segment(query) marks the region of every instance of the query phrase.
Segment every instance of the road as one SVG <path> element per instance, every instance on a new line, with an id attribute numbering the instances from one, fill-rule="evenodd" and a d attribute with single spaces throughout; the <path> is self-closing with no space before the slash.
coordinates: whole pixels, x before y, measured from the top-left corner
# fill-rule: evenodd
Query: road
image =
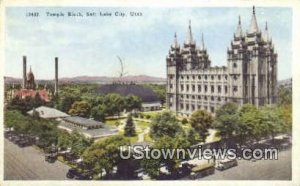
<path id="1" fill-rule="evenodd" d="M 257 160 L 256 162 L 252 162 L 247 160 L 238 160 L 238 166 L 222 171 L 216 170 L 214 174 L 206 177 L 201 178 L 200 180 L 291 180 L 292 171 L 291 156 L 291 149 L 287 149 L 289 150 L 282 151 L 278 153 L 278 160 Z"/>
<path id="2" fill-rule="evenodd" d="M 43 153 L 32 147 L 21 148 L 9 141 L 9 140 L 5 139 L 4 146 L 4 179 L 7 180 L 63 180 L 67 179 L 66 174 L 69 168 L 68 166 L 58 161 L 54 163 L 49 163 L 44 161 L 44 157 Z"/>

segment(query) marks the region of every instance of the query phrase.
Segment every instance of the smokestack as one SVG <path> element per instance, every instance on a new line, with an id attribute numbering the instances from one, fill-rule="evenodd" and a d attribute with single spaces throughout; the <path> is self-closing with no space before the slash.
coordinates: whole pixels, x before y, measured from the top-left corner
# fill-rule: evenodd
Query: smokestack
<path id="1" fill-rule="evenodd" d="M 58 57 L 55 57 L 55 93 L 53 94 L 57 95 L 58 93 Z"/>
<path id="2" fill-rule="evenodd" d="M 27 64 L 26 60 L 26 56 L 23 56 L 23 82 L 22 86 L 24 90 L 26 87 L 26 64 L 27 66 L 26 62 Z"/>

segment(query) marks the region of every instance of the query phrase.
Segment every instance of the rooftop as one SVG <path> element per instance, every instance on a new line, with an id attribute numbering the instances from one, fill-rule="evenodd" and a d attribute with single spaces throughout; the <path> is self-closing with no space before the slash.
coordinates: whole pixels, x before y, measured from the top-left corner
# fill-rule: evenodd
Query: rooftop
<path id="1" fill-rule="evenodd" d="M 44 106 L 40 106 L 40 107 L 34 109 L 27 112 L 27 114 L 31 115 L 33 114 L 33 110 L 37 111 L 39 113 L 39 117 L 46 119 L 61 118 L 66 117 L 70 116 L 69 115 L 56 109 Z"/>
<path id="2" fill-rule="evenodd" d="M 65 120 L 63 121 L 74 123 L 76 124 L 85 126 L 89 128 L 90 127 L 95 126 L 104 127 L 104 123 L 100 122 L 90 119 L 88 119 L 76 116 L 70 116 L 62 119 Z"/>

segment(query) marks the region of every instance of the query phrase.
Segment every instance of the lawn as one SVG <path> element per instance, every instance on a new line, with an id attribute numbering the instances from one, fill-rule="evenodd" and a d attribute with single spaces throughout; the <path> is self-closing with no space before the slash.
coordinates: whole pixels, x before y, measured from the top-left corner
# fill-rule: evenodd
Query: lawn
<path id="1" fill-rule="evenodd" d="M 105 125 L 106 123 L 107 125 L 116 127 L 116 123 L 119 122 L 117 123 L 122 124 L 122 122 L 124 119 L 125 118 L 122 118 L 118 119 L 108 119 L 105 121 Z"/>

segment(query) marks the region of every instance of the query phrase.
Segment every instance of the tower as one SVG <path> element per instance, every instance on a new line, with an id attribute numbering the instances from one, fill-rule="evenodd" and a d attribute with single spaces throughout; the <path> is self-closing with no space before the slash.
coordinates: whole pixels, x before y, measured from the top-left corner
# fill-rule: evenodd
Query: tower
<path id="1" fill-rule="evenodd" d="M 55 90 L 54 94 L 57 95 L 58 95 L 58 57 L 55 57 Z"/>
<path id="2" fill-rule="evenodd" d="M 27 66 L 26 62 L 27 64 L 26 56 L 23 56 L 23 79 L 22 88 L 25 89 L 26 87 L 26 64 Z"/>

